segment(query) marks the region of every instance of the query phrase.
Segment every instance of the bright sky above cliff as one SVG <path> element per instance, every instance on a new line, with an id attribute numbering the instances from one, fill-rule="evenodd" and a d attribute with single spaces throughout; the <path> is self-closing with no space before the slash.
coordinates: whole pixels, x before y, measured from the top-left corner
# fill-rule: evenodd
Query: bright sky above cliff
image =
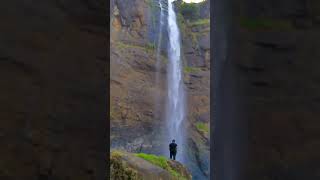
<path id="1" fill-rule="evenodd" d="M 189 3 L 198 3 L 203 1 L 205 0 L 183 0 L 184 2 Z"/>

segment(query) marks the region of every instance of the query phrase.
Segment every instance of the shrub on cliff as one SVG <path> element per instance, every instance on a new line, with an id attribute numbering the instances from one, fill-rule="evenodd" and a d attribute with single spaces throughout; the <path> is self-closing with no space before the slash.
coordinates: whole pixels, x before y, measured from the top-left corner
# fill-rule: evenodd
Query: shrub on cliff
<path id="1" fill-rule="evenodd" d="M 199 18 L 200 16 L 200 8 L 198 4 L 194 3 L 182 3 L 180 6 L 180 11 L 183 16 L 187 19 L 194 20 Z"/>

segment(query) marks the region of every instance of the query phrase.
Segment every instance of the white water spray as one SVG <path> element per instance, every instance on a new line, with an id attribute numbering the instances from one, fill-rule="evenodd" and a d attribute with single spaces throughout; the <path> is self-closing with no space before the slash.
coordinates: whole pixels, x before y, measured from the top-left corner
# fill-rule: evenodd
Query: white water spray
<path id="1" fill-rule="evenodd" d="M 175 139 L 178 146 L 177 160 L 184 162 L 185 158 L 184 159 L 185 154 L 184 151 L 185 149 L 184 144 L 185 138 L 184 131 L 183 122 L 185 118 L 185 96 L 183 83 L 182 68 L 182 64 L 180 54 L 180 34 L 175 13 L 173 4 L 174 0 L 168 0 L 168 35 L 169 39 L 168 48 L 168 57 L 169 61 L 167 65 L 167 85 L 168 91 L 167 102 L 166 115 L 168 134 L 168 143 L 173 139 Z"/>

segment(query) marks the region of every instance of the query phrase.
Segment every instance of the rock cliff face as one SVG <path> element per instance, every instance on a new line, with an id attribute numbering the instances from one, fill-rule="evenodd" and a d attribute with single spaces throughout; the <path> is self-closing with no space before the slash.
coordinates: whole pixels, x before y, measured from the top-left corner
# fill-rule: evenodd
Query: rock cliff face
<path id="1" fill-rule="evenodd" d="M 156 0 L 147 0 L 143 1 L 139 0 L 130 1 L 120 0 L 113 0 L 111 4 L 111 66 L 110 70 L 111 76 L 111 95 L 110 100 L 111 124 L 111 148 L 118 148 L 133 152 L 146 152 L 159 154 L 166 144 L 162 144 L 160 133 L 164 123 L 166 91 L 166 62 L 168 61 L 166 55 L 166 43 L 161 46 L 161 58 L 159 78 L 159 84 L 155 84 L 156 74 L 156 52 L 159 24 L 159 8 Z M 188 151 L 192 160 L 192 164 L 187 165 L 195 176 L 194 178 L 201 177 L 208 177 L 209 173 L 209 124 L 210 114 L 209 110 L 210 70 L 210 45 L 209 41 L 210 25 L 210 19 L 208 7 L 209 1 L 196 6 L 200 9 L 199 17 L 195 20 L 191 20 L 180 13 L 181 9 L 181 0 L 175 3 L 178 16 L 179 26 L 182 36 L 182 46 L 184 70 L 184 80 L 188 97 L 188 110 L 186 126 L 188 133 L 188 143 L 190 148 Z M 164 29 L 163 43 L 166 41 L 166 29 Z"/>
<path id="2" fill-rule="evenodd" d="M 229 33 L 226 39 L 228 46 L 226 58 L 222 57 L 218 58 L 224 65 L 219 67 L 221 71 L 213 76 L 221 76 L 220 81 L 233 81 L 233 89 L 238 92 L 229 92 L 227 83 L 218 84 L 220 90 L 218 96 L 226 96 L 218 101 L 217 109 L 220 105 L 218 120 L 230 123 L 228 125 L 217 121 L 217 130 L 226 131 L 231 128 L 231 123 L 239 123 L 237 129 L 244 128 L 245 133 L 233 138 L 234 142 L 233 147 L 239 150 L 237 142 L 240 136 L 248 142 L 242 146 L 247 146 L 247 153 L 239 153 L 235 156 L 247 154 L 248 160 L 240 162 L 246 170 L 245 179 L 292 179 L 319 179 L 319 163 L 320 156 L 319 135 L 319 103 L 318 98 L 320 94 L 319 77 L 320 38 L 319 33 L 319 15 L 320 2 L 313 0 L 294 0 L 264 1 L 244 0 L 242 1 L 232 1 L 217 8 L 224 8 L 225 13 L 216 9 L 217 18 L 215 26 L 220 30 L 215 33 L 215 41 L 224 36 L 223 29 Z M 235 158 L 216 158 L 220 161 L 215 164 L 218 168 L 220 162 L 225 162 L 224 173 L 228 169 L 229 175 L 220 176 L 222 171 L 217 171 L 220 177 L 216 179 L 227 179 L 233 175 L 238 175 L 230 168 L 237 169 L 241 168 Z M 229 148 L 222 141 L 231 140 L 225 137 L 236 133 L 223 134 L 221 131 L 218 135 L 222 143 L 215 146 L 221 150 L 217 156 L 224 154 L 231 157 L 231 152 L 222 152 L 223 148 Z M 242 117 L 241 121 L 231 120 L 227 114 L 233 109 L 223 104 L 236 104 L 236 109 L 244 111 L 232 117 L 238 119 Z"/>
<path id="3" fill-rule="evenodd" d="M 111 134 L 111 147 L 123 147 L 129 151 L 135 151 L 141 148 L 146 149 L 150 149 L 152 138 L 156 137 L 157 132 L 152 128 L 162 123 L 158 119 L 154 119 L 155 94 L 163 94 L 164 89 L 156 88 L 155 83 L 156 57 L 154 41 L 155 39 L 155 33 L 152 21 L 153 16 L 151 7 L 156 3 L 148 4 L 152 1 L 143 1 L 137 0 L 135 1 L 112 1 L 111 8 L 113 13 L 111 17 L 111 30 L 110 77 L 110 96 Z M 161 72 L 161 80 L 165 82 L 165 76 L 166 68 L 164 63 Z M 163 55 L 162 59 L 165 63 L 166 59 Z M 165 102 L 159 102 L 160 105 Z"/>
<path id="4" fill-rule="evenodd" d="M 106 163 L 104 159 L 107 145 L 105 144 L 107 122 L 105 117 L 107 113 L 105 108 L 106 104 L 106 53 L 106 1 L 76 1 L 72 0 L 68 1 L 56 0 L 43 1 L 39 0 L 31 1 L 22 1 L 13 0 L 0 2 L 0 19 L 2 23 L 0 39 L 0 79 L 1 83 L 0 94 L 1 108 L 0 117 L 1 121 L 0 130 L 0 179 L 7 180 L 13 180 L 58 179 L 62 180 L 73 179 L 85 180 L 92 179 L 102 179 L 105 174 Z"/>

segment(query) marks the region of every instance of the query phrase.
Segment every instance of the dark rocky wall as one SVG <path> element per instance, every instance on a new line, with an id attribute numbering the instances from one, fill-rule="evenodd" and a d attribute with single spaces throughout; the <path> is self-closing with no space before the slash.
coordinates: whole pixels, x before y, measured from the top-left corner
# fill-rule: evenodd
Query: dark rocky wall
<path id="1" fill-rule="evenodd" d="M 107 61 L 107 18 L 106 14 L 107 6 L 106 1 L 61 1 L 55 0 L 43 1 L 39 0 L 27 1 L 0 1 L 0 20 L 2 24 L 0 32 L 0 100 L 1 104 L 0 117 L 1 121 L 0 130 L 0 179 L 7 180 L 35 180 L 39 179 L 65 180 L 76 179 L 80 180 L 97 179 L 103 179 L 106 173 L 107 127 L 106 91 L 107 87 L 106 75 Z"/>
<path id="2" fill-rule="evenodd" d="M 213 4 L 214 36 L 212 43 L 215 52 L 222 52 L 222 54 L 214 53 L 213 62 L 215 63 L 213 75 L 214 93 L 217 99 L 214 107 L 215 141 L 213 156 L 217 159 L 214 164 L 216 172 L 216 179 L 279 179 L 283 180 L 288 179 L 292 180 L 299 179 L 319 179 L 320 140 L 319 105 L 318 98 L 320 94 L 320 88 L 318 79 L 319 75 L 320 38 L 319 31 L 319 14 L 320 2 L 309 0 L 302 1 L 294 0 L 290 1 L 282 0 L 273 1 L 267 0 L 254 1 L 249 0 L 237 1 L 226 1 L 214 0 Z M 227 50 L 223 51 L 223 47 L 218 47 L 227 43 Z M 236 157 L 248 157 L 242 160 Z"/>

